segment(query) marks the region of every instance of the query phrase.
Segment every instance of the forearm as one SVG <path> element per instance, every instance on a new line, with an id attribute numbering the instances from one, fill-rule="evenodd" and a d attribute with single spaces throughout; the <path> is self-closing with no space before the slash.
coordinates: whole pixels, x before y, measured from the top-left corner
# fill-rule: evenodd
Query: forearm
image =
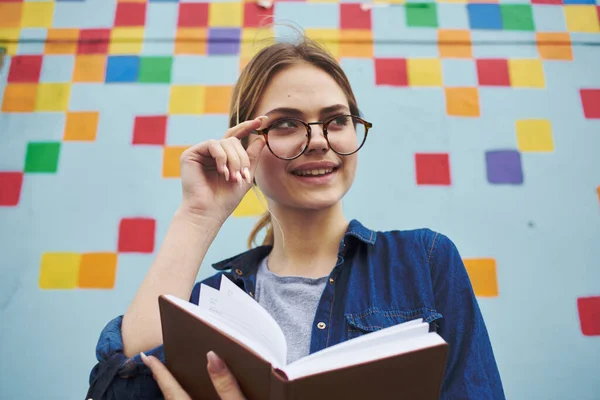
<path id="1" fill-rule="evenodd" d="M 186 300 L 189 298 L 195 282 L 199 268 L 207 251 L 217 234 L 222 224 L 216 219 L 196 217 L 192 218 L 181 211 L 177 211 L 172 221 L 156 258 L 138 290 L 123 319 L 122 333 L 125 356 L 130 357 L 142 351 L 146 351 L 162 344 L 162 334 L 158 304 L 158 296 L 162 294 L 170 294 Z"/>

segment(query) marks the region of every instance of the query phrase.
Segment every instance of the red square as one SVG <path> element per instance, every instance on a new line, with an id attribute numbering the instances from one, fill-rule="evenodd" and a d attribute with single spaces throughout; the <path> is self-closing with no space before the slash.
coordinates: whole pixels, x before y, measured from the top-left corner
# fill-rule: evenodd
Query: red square
<path id="1" fill-rule="evenodd" d="M 371 9 L 364 10 L 361 8 L 361 4 L 355 3 L 342 3 L 340 6 L 340 19 L 341 29 L 357 29 L 370 30 L 372 27 Z"/>
<path id="2" fill-rule="evenodd" d="M 376 85 L 406 86 L 408 85 L 407 63 L 406 59 L 376 58 L 375 61 L 375 75 Z"/>
<path id="3" fill-rule="evenodd" d="M 114 23 L 114 27 L 137 27 L 145 25 L 146 15 L 146 3 L 139 3 L 119 2 L 117 6 Z"/>
<path id="4" fill-rule="evenodd" d="M 551 5 L 563 5 L 563 0 L 532 0 L 532 4 Z"/>
<path id="5" fill-rule="evenodd" d="M 23 172 L 0 172 L 0 206 L 14 206 L 18 205 L 20 198 L 21 191 L 23 180 Z"/>
<path id="6" fill-rule="evenodd" d="M 267 9 L 260 7 L 255 1 L 250 3 L 244 3 L 244 16 L 243 27 L 260 27 L 272 22 L 274 6 Z"/>
<path id="7" fill-rule="evenodd" d="M 181 3 L 179 6 L 178 27 L 208 27 L 208 10 L 209 6 L 208 3 Z"/>
<path id="8" fill-rule="evenodd" d="M 164 146 L 166 141 L 167 116 L 137 116 L 134 123 L 133 144 L 140 144 L 159 145 Z"/>
<path id="9" fill-rule="evenodd" d="M 510 86 L 510 82 L 508 64 L 508 59 L 477 59 L 477 68 L 479 84 L 483 86 Z"/>
<path id="10" fill-rule="evenodd" d="M 8 82 L 13 83 L 17 82 L 22 83 L 38 83 L 39 81 L 41 72 L 43 57 L 42 55 L 17 55 L 12 58 L 8 75 Z"/>
<path id="11" fill-rule="evenodd" d="M 581 89 L 580 92 L 581 99 L 585 118 L 588 119 L 600 119 L 600 89 Z"/>
<path id="12" fill-rule="evenodd" d="M 110 29 L 82 29 L 80 32 L 77 53 L 80 54 L 107 54 L 110 40 Z"/>
<path id="13" fill-rule="evenodd" d="M 583 297 L 577 299 L 577 305 L 582 333 L 586 336 L 600 336 L 600 296 L 594 296 L 592 297 Z"/>
<path id="14" fill-rule="evenodd" d="M 119 227 L 118 250 L 120 252 L 153 253 L 154 248 L 156 221 L 150 218 L 125 218 L 121 220 Z"/>
<path id="15" fill-rule="evenodd" d="M 451 183 L 449 159 L 449 154 L 443 153 L 438 154 L 434 153 L 423 154 L 422 152 L 415 154 L 416 175 L 417 185 L 450 185 Z"/>

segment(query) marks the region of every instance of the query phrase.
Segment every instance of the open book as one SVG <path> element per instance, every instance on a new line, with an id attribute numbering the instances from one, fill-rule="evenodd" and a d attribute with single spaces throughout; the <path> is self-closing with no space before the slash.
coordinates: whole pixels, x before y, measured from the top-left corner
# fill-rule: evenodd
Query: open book
<path id="1" fill-rule="evenodd" d="M 286 365 L 287 346 L 284 334 L 276 322 L 265 309 L 227 278 L 223 276 L 218 290 L 205 285 L 201 285 L 199 305 L 193 304 L 170 295 L 161 295 L 159 299 L 166 365 L 174 376 L 193 399 L 219 399 L 206 370 L 206 353 L 212 350 L 223 359 L 235 376 L 246 398 L 250 400 L 275 399 L 382 399 L 389 398 L 434 400 L 438 398 L 446 361 L 448 345 L 438 334 L 429 331 L 429 325 L 421 320 L 410 321 L 361 336 L 327 348 Z"/>

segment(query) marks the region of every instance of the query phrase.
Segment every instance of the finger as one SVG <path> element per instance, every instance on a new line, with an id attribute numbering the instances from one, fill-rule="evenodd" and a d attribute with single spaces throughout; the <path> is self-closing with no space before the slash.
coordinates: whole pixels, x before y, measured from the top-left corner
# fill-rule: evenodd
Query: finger
<path id="1" fill-rule="evenodd" d="M 261 136 L 260 136 L 251 142 L 246 149 L 246 153 L 248 156 L 250 164 L 250 170 L 253 175 L 262 151 L 266 144 L 265 139 Z"/>
<path id="2" fill-rule="evenodd" d="M 239 139 L 232 137 L 232 138 L 221 140 L 220 143 L 221 146 L 225 152 L 227 157 L 227 167 L 229 168 L 230 174 L 234 181 L 241 184 L 242 182 L 241 168 L 242 166 L 241 160 L 236 149 L 236 141 L 239 145 Z"/>
<path id="3" fill-rule="evenodd" d="M 233 144 L 234 147 L 240 160 L 240 168 L 241 174 L 248 184 L 252 184 L 250 173 L 250 162 L 249 157 L 246 150 L 242 145 L 239 139 L 235 138 L 232 138 Z"/>
<path id="4" fill-rule="evenodd" d="M 181 162 L 188 160 L 192 160 L 198 162 L 203 166 L 205 170 L 210 170 L 213 166 L 213 161 L 218 172 L 224 175 L 226 180 L 229 180 L 229 171 L 227 167 L 227 156 L 219 141 L 213 139 L 195 145 L 184 151 L 181 157 Z"/>
<path id="5" fill-rule="evenodd" d="M 244 397 L 235 378 L 231 373 L 225 364 L 215 353 L 211 351 L 207 355 L 208 364 L 207 367 L 208 372 L 217 393 L 222 400 L 244 400 Z"/>
<path id="6" fill-rule="evenodd" d="M 143 353 L 140 353 L 142 360 L 146 366 L 150 368 L 165 398 L 177 400 L 191 400 L 191 398 L 183 389 L 168 370 L 162 363 L 162 362 L 153 356 L 147 356 Z"/>
<path id="7" fill-rule="evenodd" d="M 211 140 L 208 147 L 208 150 L 211 156 L 215 159 L 217 171 L 225 176 L 225 180 L 229 182 L 230 176 L 230 172 L 227 166 L 227 155 L 225 151 L 219 142 L 215 140 Z"/>
<path id="8" fill-rule="evenodd" d="M 268 117 L 266 116 L 261 116 L 254 119 L 243 122 L 229 129 L 225 134 L 224 138 L 235 137 L 241 139 L 249 134 L 254 130 L 260 128 L 263 123 Z"/>

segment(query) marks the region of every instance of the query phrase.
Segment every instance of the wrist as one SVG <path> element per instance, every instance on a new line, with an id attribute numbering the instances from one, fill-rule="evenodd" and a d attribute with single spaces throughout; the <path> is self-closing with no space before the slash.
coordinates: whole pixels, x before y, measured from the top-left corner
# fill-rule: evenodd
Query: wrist
<path id="1" fill-rule="evenodd" d="M 174 219 L 194 226 L 202 228 L 204 230 L 208 229 L 210 230 L 214 229 L 218 231 L 221 227 L 225 221 L 217 215 L 209 215 L 202 213 L 195 212 L 191 210 L 183 205 L 182 205 L 175 211 Z"/>

